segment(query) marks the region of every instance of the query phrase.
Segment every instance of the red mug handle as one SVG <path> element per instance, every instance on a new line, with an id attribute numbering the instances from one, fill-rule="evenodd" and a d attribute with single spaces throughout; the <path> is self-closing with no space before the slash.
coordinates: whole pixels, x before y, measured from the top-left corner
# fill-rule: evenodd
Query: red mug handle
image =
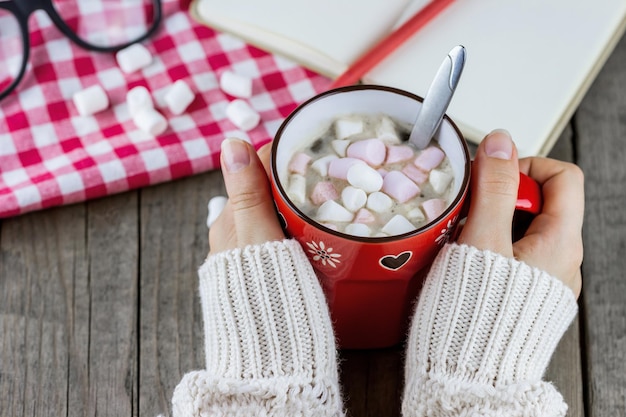
<path id="1" fill-rule="evenodd" d="M 532 178 L 520 172 L 520 180 L 516 205 L 516 210 L 524 211 L 533 215 L 537 215 L 541 212 L 542 204 L 542 196 L 539 184 Z"/>

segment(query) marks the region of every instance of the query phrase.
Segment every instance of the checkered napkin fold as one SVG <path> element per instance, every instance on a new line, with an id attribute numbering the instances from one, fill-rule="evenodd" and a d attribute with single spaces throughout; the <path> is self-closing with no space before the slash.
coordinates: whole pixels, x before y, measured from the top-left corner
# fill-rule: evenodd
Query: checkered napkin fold
<path id="1" fill-rule="evenodd" d="M 38 12 L 30 22 L 32 47 L 28 72 L 16 91 L 0 102 L 0 219 L 40 209 L 83 201 L 175 179 L 218 168 L 220 145 L 224 137 L 235 136 L 248 140 L 257 147 L 269 141 L 284 118 L 302 101 L 328 88 L 330 81 L 287 60 L 252 47 L 229 35 L 217 32 L 194 21 L 176 0 L 165 0 L 164 5 L 164 22 L 154 37 L 143 43 L 154 56 L 152 64 L 133 74 L 124 74 L 117 65 L 114 55 L 89 52 L 77 47 L 60 33 L 45 14 Z M 193 102 L 181 116 L 174 116 L 165 108 L 158 108 L 168 120 L 169 128 L 162 134 L 154 137 L 138 129 L 132 121 L 126 102 L 126 93 L 135 86 L 143 85 L 154 95 L 157 104 L 170 85 L 178 79 L 184 80 L 196 94 Z M 253 78 L 253 96 L 247 101 L 261 116 L 261 124 L 247 132 L 239 130 L 226 118 L 225 107 L 233 98 L 220 91 L 218 83 L 220 73 L 229 70 Z M 72 101 L 73 94 L 95 84 L 102 85 L 112 103 L 108 109 L 92 116 L 80 117 Z"/>

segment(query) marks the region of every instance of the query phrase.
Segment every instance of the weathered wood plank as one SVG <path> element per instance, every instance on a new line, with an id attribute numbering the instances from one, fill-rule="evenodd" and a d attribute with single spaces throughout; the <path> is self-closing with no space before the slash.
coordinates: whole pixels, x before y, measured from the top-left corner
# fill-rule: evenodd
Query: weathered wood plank
<path id="1" fill-rule="evenodd" d="M 173 389 L 185 373 L 204 366 L 204 351 L 203 326 L 197 280 L 197 269 L 205 259 L 208 251 L 208 231 L 206 226 L 207 202 L 211 197 L 225 194 L 221 173 L 217 171 L 146 189 L 141 192 L 141 206 L 140 341 L 140 416 L 170 415 Z"/>
<path id="2" fill-rule="evenodd" d="M 584 416 L 583 378 L 580 332 L 580 314 L 579 314 L 561 340 L 554 353 L 545 376 L 545 380 L 553 382 L 568 405 L 568 416 L 573 417 Z M 565 129 L 548 156 L 552 158 L 575 163 L 575 155 L 574 148 L 576 139 L 571 122 Z"/>
<path id="3" fill-rule="evenodd" d="M 583 303 L 585 314 L 584 328 L 587 362 L 586 376 L 588 387 L 586 398 L 590 417 L 626 415 L 626 281 L 623 274 L 626 269 L 626 73 L 626 36 L 620 42 L 602 70 L 577 112 L 578 146 L 578 163 L 585 172 L 586 180 L 586 216 L 584 228 L 585 258 L 583 265 Z"/>
<path id="4" fill-rule="evenodd" d="M 0 264 L 0 416 L 59 416 L 136 415 L 136 315 L 137 259 L 136 194 L 130 193 L 87 204 L 82 204 L 35 213 L 4 221 L 2 225 Z"/>
<path id="5" fill-rule="evenodd" d="M 85 230 L 85 207 L 74 207 L 27 215 L 4 221 L 2 227 L 0 265 L 0 416 L 45 416 L 64 415 L 68 414 L 67 394 L 69 390 L 69 373 L 80 374 L 84 366 L 78 361 L 69 361 L 76 339 L 69 337 L 68 326 L 74 322 L 74 304 L 77 294 L 83 291 L 79 283 L 87 276 L 84 250 Z"/>

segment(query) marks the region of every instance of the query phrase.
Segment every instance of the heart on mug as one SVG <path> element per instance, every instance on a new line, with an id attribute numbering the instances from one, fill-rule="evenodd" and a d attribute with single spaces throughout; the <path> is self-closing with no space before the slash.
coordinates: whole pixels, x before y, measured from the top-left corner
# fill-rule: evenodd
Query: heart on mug
<path id="1" fill-rule="evenodd" d="M 406 251 L 396 255 L 387 255 L 379 259 L 379 264 L 386 269 L 394 271 L 399 269 L 406 264 L 412 255 L 412 251 Z"/>

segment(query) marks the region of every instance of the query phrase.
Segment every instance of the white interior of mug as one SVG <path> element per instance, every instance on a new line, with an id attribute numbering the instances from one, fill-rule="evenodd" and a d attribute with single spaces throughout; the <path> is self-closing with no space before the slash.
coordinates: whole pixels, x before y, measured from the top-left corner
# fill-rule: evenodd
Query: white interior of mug
<path id="1" fill-rule="evenodd" d="M 275 159 L 276 163 L 276 170 L 281 184 L 287 184 L 289 175 L 288 168 L 289 161 L 294 154 L 303 149 L 324 133 L 338 116 L 360 113 L 365 114 L 386 114 L 400 122 L 413 124 L 418 113 L 422 103 L 410 95 L 406 95 L 389 89 L 380 89 L 376 87 L 366 89 L 356 86 L 360 89 L 344 89 L 319 97 L 300 107 L 283 125 L 276 138 L 277 144 Z M 444 118 L 435 138 L 448 157 L 453 170 L 455 179 L 453 193 L 456 199 L 462 187 L 468 162 L 463 139 L 448 119 Z"/>

